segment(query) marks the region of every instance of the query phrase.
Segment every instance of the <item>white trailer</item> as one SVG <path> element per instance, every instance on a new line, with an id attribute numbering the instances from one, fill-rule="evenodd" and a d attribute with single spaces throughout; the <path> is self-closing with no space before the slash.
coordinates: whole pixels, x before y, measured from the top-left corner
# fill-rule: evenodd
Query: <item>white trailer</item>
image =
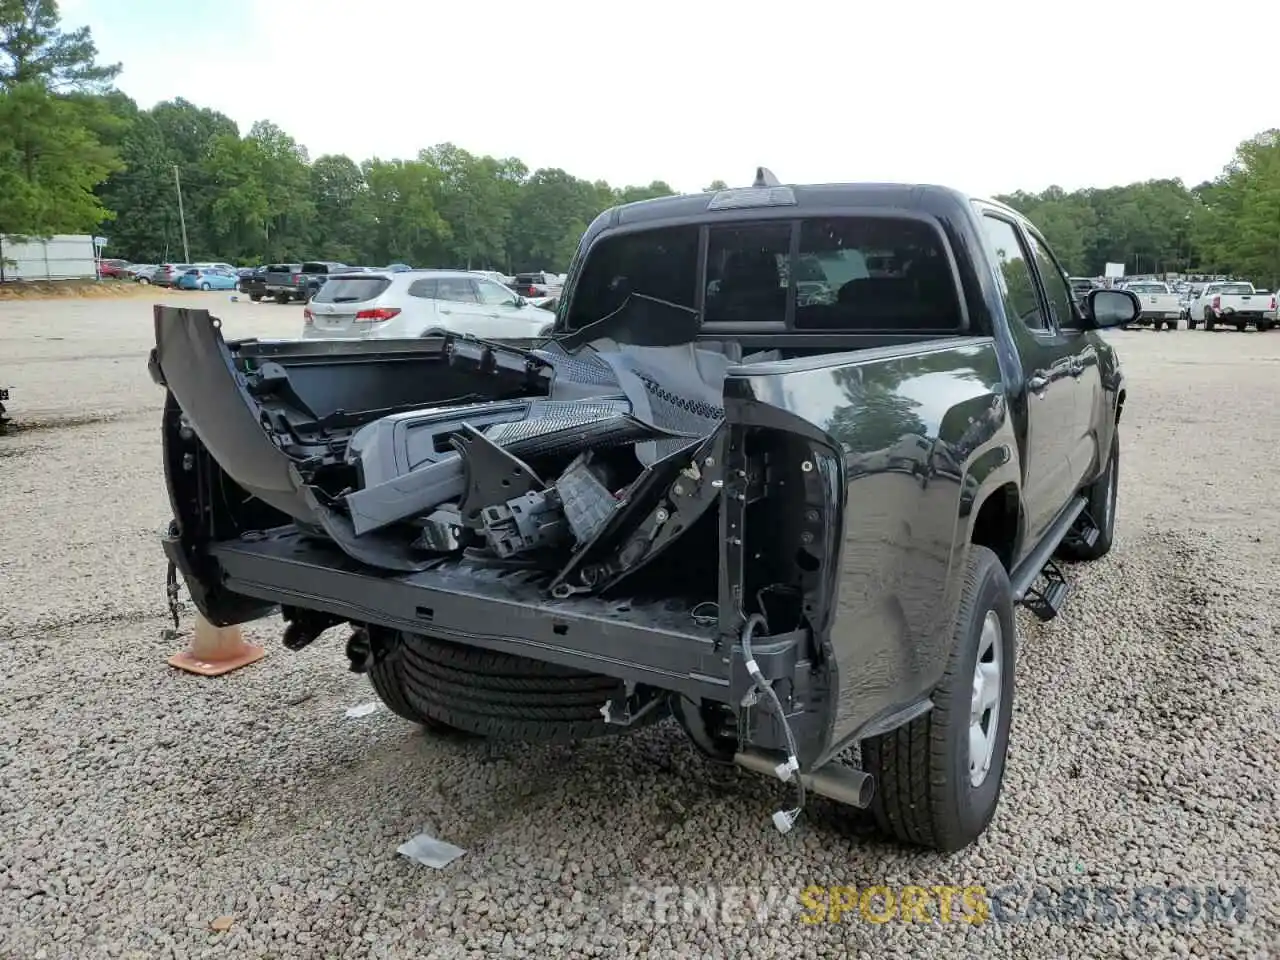
<path id="1" fill-rule="evenodd" d="M 86 235 L 57 235 L 47 238 L 0 236 L 0 281 L 26 280 L 33 281 L 82 279 L 97 279 L 98 265 L 103 238 Z"/>

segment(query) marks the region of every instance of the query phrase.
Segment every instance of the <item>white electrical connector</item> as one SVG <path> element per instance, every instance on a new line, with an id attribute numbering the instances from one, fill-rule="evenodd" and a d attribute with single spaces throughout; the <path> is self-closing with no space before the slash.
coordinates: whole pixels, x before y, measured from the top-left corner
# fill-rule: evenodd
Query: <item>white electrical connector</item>
<path id="1" fill-rule="evenodd" d="M 775 767 L 775 774 L 783 782 L 790 782 L 793 773 L 797 772 L 799 769 L 798 759 L 792 754 L 785 763 L 779 764 Z"/>
<path id="2" fill-rule="evenodd" d="M 775 827 L 780 833 L 785 834 L 791 830 L 799 816 L 800 811 L 798 808 L 791 810 L 780 810 L 775 812 L 772 816 L 772 821 Z"/>

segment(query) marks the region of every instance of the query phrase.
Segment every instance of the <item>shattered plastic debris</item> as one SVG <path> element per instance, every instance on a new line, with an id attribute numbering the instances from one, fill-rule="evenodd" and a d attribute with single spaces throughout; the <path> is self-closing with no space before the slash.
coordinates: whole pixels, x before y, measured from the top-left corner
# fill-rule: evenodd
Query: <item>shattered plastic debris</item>
<path id="1" fill-rule="evenodd" d="M 373 713 L 378 709 L 379 704 L 376 700 L 347 709 L 344 715 L 348 718 L 359 718 L 367 716 Z"/>
<path id="2" fill-rule="evenodd" d="M 399 854 L 435 869 L 441 869 L 466 852 L 462 849 L 424 833 L 415 836 L 396 849 Z"/>

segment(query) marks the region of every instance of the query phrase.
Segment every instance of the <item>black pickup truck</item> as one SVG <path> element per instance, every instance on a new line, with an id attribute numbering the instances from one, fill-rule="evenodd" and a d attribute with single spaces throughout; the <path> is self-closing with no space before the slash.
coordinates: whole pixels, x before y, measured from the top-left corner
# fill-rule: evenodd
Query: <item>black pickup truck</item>
<path id="1" fill-rule="evenodd" d="M 222 626 L 282 612 L 286 647 L 299 650 L 333 626 L 350 625 L 345 654 L 392 711 L 435 732 L 496 738 L 567 739 L 604 735 L 672 716 L 709 756 L 786 782 L 798 801 L 773 815 L 778 829 L 789 830 L 810 792 L 873 811 L 883 829 L 902 841 L 952 851 L 975 840 L 991 820 L 1000 793 L 1014 692 L 1015 603 L 1051 619 L 1068 593 L 1057 559 L 1095 560 L 1112 547 L 1125 384 L 1114 350 L 1096 331 L 1135 319 L 1138 299 L 1122 290 L 1089 290 L 1080 305 L 1042 235 L 1014 210 L 939 187 L 884 185 L 783 186 L 762 168 L 755 187 L 627 204 L 601 214 L 583 236 L 558 308 L 554 340 L 527 345 L 445 336 L 406 341 L 226 342 L 206 311 L 156 307 L 151 376 L 168 391 L 163 419 L 164 463 L 174 517 L 163 547 L 204 617 Z M 831 295 L 797 297 L 795 258 L 819 263 Z M 860 768 L 842 761 L 859 744 Z"/>
<path id="2" fill-rule="evenodd" d="M 238 291 L 247 295 L 254 302 L 258 302 L 268 296 L 267 285 L 267 274 L 272 271 L 280 272 L 289 265 L 261 265 L 248 274 L 240 277 L 237 283 Z"/>
<path id="3" fill-rule="evenodd" d="M 330 275 L 348 270 L 347 266 L 338 262 L 310 261 L 297 264 L 273 264 L 264 273 L 265 296 L 273 298 L 280 303 L 287 303 L 292 301 L 309 302 Z"/>

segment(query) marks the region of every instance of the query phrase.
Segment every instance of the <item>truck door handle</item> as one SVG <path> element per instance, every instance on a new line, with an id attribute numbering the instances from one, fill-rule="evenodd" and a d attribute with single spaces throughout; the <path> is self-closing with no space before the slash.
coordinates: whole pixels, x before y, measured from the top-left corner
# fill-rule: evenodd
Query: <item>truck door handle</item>
<path id="1" fill-rule="evenodd" d="M 1036 374 L 1028 379 L 1027 384 L 1030 391 L 1042 397 L 1045 390 L 1046 390 L 1050 382 L 1049 378 L 1040 374 Z"/>
<path id="2" fill-rule="evenodd" d="M 1072 376 L 1077 379 L 1084 373 L 1085 367 L 1083 363 L 1076 362 L 1069 367 Z"/>

